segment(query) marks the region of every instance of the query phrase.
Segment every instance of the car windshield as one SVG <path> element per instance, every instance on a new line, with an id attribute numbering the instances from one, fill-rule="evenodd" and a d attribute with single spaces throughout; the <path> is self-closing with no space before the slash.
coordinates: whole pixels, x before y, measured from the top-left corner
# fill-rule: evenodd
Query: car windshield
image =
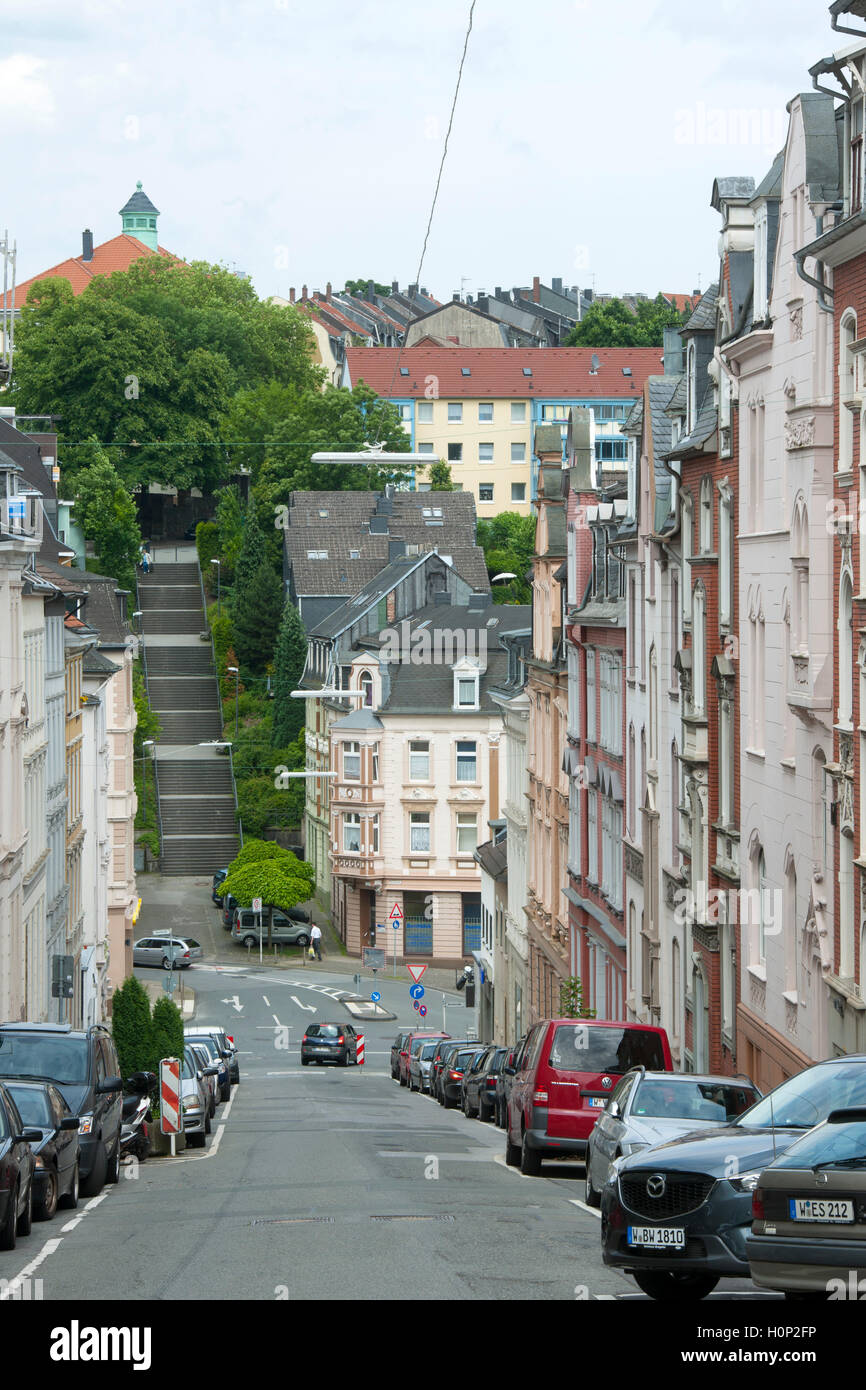
<path id="1" fill-rule="evenodd" d="M 55 1035 L 15 1034 L 5 1032 L 0 1034 L 0 1077 L 43 1076 L 62 1084 L 86 1084 L 88 1077 L 88 1044 L 85 1038 Z"/>
<path id="2" fill-rule="evenodd" d="M 434 1043 L 424 1045 L 421 1050 L 420 1056 L 421 1060 L 431 1060 L 435 1054 L 437 1045 L 434 1041 Z"/>
<path id="3" fill-rule="evenodd" d="M 754 1089 L 740 1085 L 707 1082 L 650 1079 L 639 1085 L 631 1111 L 632 1116 L 693 1120 L 711 1122 L 729 1121 L 744 1112 L 758 1098 Z"/>
<path id="4" fill-rule="evenodd" d="M 665 1060 L 661 1040 L 657 1033 L 631 1028 L 594 1027 L 590 1024 L 568 1024 L 557 1026 L 551 1048 L 549 1063 L 551 1067 L 566 1071 L 623 1073 L 640 1064 L 650 1070 L 665 1070 Z"/>
<path id="5" fill-rule="evenodd" d="M 185 1050 L 182 1065 L 181 1074 L 183 1079 L 189 1080 L 194 1078 L 197 1069 L 194 1067 L 192 1057 L 189 1050 Z"/>
<path id="6" fill-rule="evenodd" d="M 822 1124 L 795 1142 L 773 1166 L 777 1168 L 804 1168 L 841 1166 L 866 1170 L 866 1119 L 852 1122 L 838 1122 Z"/>
<path id="7" fill-rule="evenodd" d="M 449 1065 L 456 1070 L 465 1070 L 471 1063 L 474 1058 L 477 1054 L 474 1050 L 466 1050 L 458 1052 L 451 1057 Z"/>
<path id="8" fill-rule="evenodd" d="M 831 1111 L 866 1106 L 866 1064 L 839 1060 L 835 1062 L 820 1064 L 807 1069 L 788 1079 L 737 1119 L 736 1124 L 749 1127 L 780 1128 L 811 1128 L 827 1118 Z"/>
<path id="9" fill-rule="evenodd" d="M 205 1049 L 211 1059 L 217 1060 L 219 1055 L 217 1045 L 213 1039 L 208 1035 L 203 1037 L 193 1037 L 192 1041 L 198 1046 Z"/>
<path id="10" fill-rule="evenodd" d="M 319 1025 L 313 1024 L 306 1029 L 307 1036 L 319 1036 L 329 1038 L 334 1038 L 338 1037 L 341 1031 L 337 1025 L 329 1024 L 323 1024 Z"/>
<path id="11" fill-rule="evenodd" d="M 54 1128 L 55 1122 L 51 1112 L 47 1094 L 43 1090 L 26 1087 L 18 1087 L 10 1085 L 8 1089 L 17 1107 L 22 1120 L 25 1126 L 31 1125 L 45 1128 Z"/>

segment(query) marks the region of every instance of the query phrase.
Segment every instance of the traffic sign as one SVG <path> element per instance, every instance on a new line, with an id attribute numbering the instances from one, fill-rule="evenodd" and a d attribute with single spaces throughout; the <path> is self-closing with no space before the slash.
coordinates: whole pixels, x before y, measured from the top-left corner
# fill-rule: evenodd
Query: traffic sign
<path id="1" fill-rule="evenodd" d="M 419 1001 L 415 1000 L 413 1003 L 414 1010 L 420 1012 L 421 1007 Z"/>
<path id="2" fill-rule="evenodd" d="M 418 983 L 423 975 L 427 968 L 427 964 L 409 964 L 407 967 L 415 983 Z"/>
<path id="3" fill-rule="evenodd" d="M 421 1017 L 426 1017 L 427 1013 L 427 1006 L 422 1004 L 418 1005 L 418 1011 Z"/>
<path id="4" fill-rule="evenodd" d="M 173 971 L 163 979 L 163 990 L 169 995 L 173 993 L 176 987 L 176 978 Z"/>
<path id="5" fill-rule="evenodd" d="M 160 1104 L 160 1128 L 162 1133 L 172 1135 L 179 1133 L 183 1127 L 180 1094 L 181 1090 L 180 1073 L 180 1061 L 176 1058 L 161 1059 L 159 1066 Z"/>
<path id="6" fill-rule="evenodd" d="M 399 904 L 395 902 L 389 916 L 389 920 L 401 920 L 403 917 L 403 911 Z"/>
<path id="7" fill-rule="evenodd" d="M 262 899 L 259 897 L 257 897 L 252 900 L 252 909 L 256 914 L 261 914 L 262 910 Z"/>
<path id="8" fill-rule="evenodd" d="M 425 992 L 424 987 L 418 983 L 410 987 L 410 997 L 415 1000 L 419 1000 L 424 996 Z"/>
<path id="9" fill-rule="evenodd" d="M 400 920 L 394 920 L 391 924 L 393 929 L 398 932 L 400 928 Z"/>
<path id="10" fill-rule="evenodd" d="M 380 992 L 376 991 L 371 993 L 371 1000 L 374 1002 L 379 1002 L 381 998 Z"/>

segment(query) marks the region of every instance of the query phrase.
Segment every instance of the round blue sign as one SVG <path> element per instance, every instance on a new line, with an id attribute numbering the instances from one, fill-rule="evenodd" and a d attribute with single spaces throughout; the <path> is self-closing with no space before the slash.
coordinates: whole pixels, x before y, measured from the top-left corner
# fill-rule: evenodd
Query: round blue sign
<path id="1" fill-rule="evenodd" d="M 381 999 L 381 995 L 379 991 L 374 991 L 371 995 L 371 999 L 373 1002 L 377 1002 Z"/>
<path id="2" fill-rule="evenodd" d="M 416 1011 L 420 1011 L 422 1007 L 416 999 L 413 1003 L 413 1007 Z"/>
<path id="3" fill-rule="evenodd" d="M 415 1000 L 421 999 L 425 993 L 424 987 L 418 983 L 410 987 L 410 996 Z"/>
<path id="4" fill-rule="evenodd" d="M 421 1017 L 426 1017 L 427 1013 L 427 1006 L 422 1004 L 418 1006 L 418 1010 Z"/>

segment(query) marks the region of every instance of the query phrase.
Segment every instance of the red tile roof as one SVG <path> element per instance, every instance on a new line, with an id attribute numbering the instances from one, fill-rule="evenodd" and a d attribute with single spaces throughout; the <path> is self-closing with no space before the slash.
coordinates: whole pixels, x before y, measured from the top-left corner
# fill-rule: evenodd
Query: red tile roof
<path id="1" fill-rule="evenodd" d="M 362 378 L 378 395 L 401 397 L 423 397 L 428 391 L 429 377 L 437 377 L 439 397 L 497 398 L 636 398 L 648 376 L 661 372 L 662 348 L 483 348 L 414 346 L 401 352 L 396 348 L 347 348 L 346 359 L 353 385 Z M 397 368 L 398 354 L 400 367 L 409 367 L 409 376 L 401 376 Z M 592 355 L 598 358 L 598 372 L 591 373 Z M 524 376 L 523 368 L 532 368 L 532 376 Z M 464 366 L 470 369 L 472 375 L 462 376 Z M 631 368 L 631 375 L 623 375 L 623 368 Z"/>
<path id="2" fill-rule="evenodd" d="M 305 301 L 297 301 L 293 307 L 322 322 L 331 331 L 347 331 L 365 338 L 369 337 L 369 329 L 348 317 L 345 313 L 327 301 L 309 300 Z"/>
<path id="3" fill-rule="evenodd" d="M 92 261 L 84 263 L 82 256 L 65 260 L 57 265 L 34 276 L 16 286 L 14 307 L 20 309 L 26 302 L 30 286 L 37 281 L 49 277 L 65 278 L 71 284 L 74 295 L 79 295 L 96 276 L 127 270 L 132 263 L 142 257 L 158 254 L 171 259 L 179 259 L 161 246 L 157 253 L 133 236 L 121 234 L 94 248 Z M 7 292 L 8 307 L 13 306 L 12 291 Z"/>
<path id="4" fill-rule="evenodd" d="M 686 309 L 694 310 L 701 298 L 701 294 L 666 293 L 662 291 L 662 297 L 680 312 L 682 312 Z"/>

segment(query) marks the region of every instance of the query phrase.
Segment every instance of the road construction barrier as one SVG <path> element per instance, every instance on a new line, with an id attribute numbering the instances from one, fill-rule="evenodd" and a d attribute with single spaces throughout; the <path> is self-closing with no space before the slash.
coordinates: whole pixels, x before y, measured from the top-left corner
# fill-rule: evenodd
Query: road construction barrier
<path id="1" fill-rule="evenodd" d="M 357 1040 L 357 1061 L 358 1065 L 363 1065 L 365 1060 L 364 1053 L 364 1035 L 359 1033 Z"/>
<path id="2" fill-rule="evenodd" d="M 159 1069 L 160 1097 L 160 1128 L 162 1133 L 168 1135 L 180 1133 L 182 1129 L 180 1063 L 177 1058 L 169 1058 L 160 1060 Z"/>

